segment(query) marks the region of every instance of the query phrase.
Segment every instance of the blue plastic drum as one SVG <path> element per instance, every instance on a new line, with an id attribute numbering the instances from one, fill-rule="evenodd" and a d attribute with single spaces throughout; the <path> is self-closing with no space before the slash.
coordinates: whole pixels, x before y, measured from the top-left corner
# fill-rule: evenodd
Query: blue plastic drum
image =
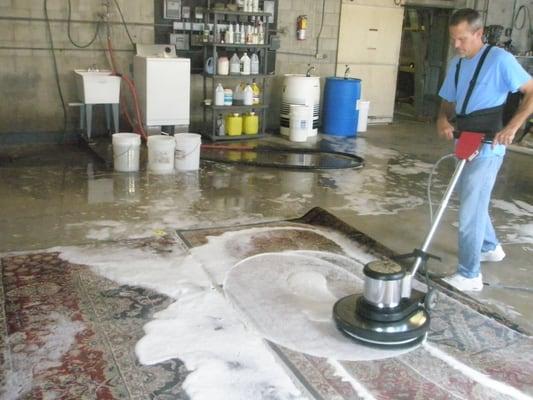
<path id="1" fill-rule="evenodd" d="M 326 134 L 341 136 L 355 136 L 357 132 L 358 112 L 356 105 L 361 95 L 361 80 L 359 79 L 330 77 L 326 79 L 324 94 L 323 117 L 322 131 Z"/>

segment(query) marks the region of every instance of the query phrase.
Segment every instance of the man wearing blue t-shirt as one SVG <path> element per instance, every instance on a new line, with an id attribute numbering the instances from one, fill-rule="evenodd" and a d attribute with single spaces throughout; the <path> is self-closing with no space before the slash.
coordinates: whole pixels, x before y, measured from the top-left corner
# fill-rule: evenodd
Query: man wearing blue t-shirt
<path id="1" fill-rule="evenodd" d="M 488 142 L 483 144 L 477 157 L 467 163 L 457 186 L 460 200 L 459 221 L 459 242 L 458 269 L 454 275 L 443 280 L 462 291 L 481 291 L 483 287 L 480 262 L 490 261 L 495 262 L 503 260 L 505 254 L 497 239 L 488 211 L 492 189 L 505 154 L 505 146 L 511 143 L 517 131 L 533 112 L 533 80 L 510 53 L 501 48 L 488 46 L 483 43 L 483 22 L 479 13 L 472 9 L 460 9 L 452 15 L 449 30 L 451 41 L 458 54 L 451 60 L 445 80 L 438 95 L 443 99 L 437 121 L 437 127 L 439 135 L 449 140 L 454 139 L 454 131 L 466 131 L 483 132 Z M 524 95 L 521 105 L 511 120 L 503 127 L 503 109 L 508 93 L 521 91 Z M 456 127 L 450 123 L 455 117 Z"/>

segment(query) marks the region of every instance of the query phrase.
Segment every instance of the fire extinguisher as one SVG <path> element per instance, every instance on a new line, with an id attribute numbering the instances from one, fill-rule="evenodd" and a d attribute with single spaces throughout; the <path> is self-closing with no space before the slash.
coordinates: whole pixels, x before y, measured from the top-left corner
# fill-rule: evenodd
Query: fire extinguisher
<path id="1" fill-rule="evenodd" d="M 306 32 L 308 25 L 308 20 L 306 15 L 299 15 L 297 19 L 297 40 L 305 40 L 306 36 Z"/>

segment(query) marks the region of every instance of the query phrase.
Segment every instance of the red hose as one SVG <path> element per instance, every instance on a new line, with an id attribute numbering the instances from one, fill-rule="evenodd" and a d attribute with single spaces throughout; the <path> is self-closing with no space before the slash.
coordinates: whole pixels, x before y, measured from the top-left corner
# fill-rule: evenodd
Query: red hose
<path id="1" fill-rule="evenodd" d="M 138 95 L 133 81 L 128 76 L 119 74 L 116 67 L 116 62 L 110 37 L 108 37 L 107 41 L 110 57 L 112 70 L 114 75 L 121 76 L 122 80 L 126 83 L 130 91 L 130 93 L 133 99 L 135 114 L 137 120 L 136 124 L 133 123 L 129 114 L 127 111 L 127 107 L 125 103 L 123 109 L 125 113 L 126 118 L 136 133 L 140 134 L 143 139 L 147 141 L 147 135 L 144 129 L 142 122 L 143 120 L 139 104 Z"/>

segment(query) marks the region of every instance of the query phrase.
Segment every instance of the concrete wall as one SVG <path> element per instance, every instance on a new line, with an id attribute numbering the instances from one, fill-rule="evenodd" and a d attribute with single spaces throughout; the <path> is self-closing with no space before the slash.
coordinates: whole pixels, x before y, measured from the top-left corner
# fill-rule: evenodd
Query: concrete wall
<path id="1" fill-rule="evenodd" d="M 509 28 L 512 27 L 513 12 L 514 1 L 506 0 L 491 0 L 487 16 L 486 25 L 501 25 L 505 28 Z M 521 30 L 514 28 L 511 36 L 502 35 L 502 40 L 511 38 L 514 46 L 521 53 L 526 52 L 531 50 L 531 34 L 529 31 L 529 26 L 526 14 L 526 20 L 524 28 Z M 516 6 L 515 13 L 518 12 L 519 7 L 523 5 L 528 7 L 531 18 L 533 18 L 533 0 L 516 0 Z M 524 16 L 524 11 L 521 11 L 521 14 L 516 22 L 519 27 Z"/>
<path id="2" fill-rule="evenodd" d="M 0 0 L 0 133 L 25 132 L 61 131 L 63 127 L 63 113 L 54 76 L 53 61 L 49 48 L 50 43 L 44 18 L 43 1 L 29 0 Z M 61 85 L 66 103 L 77 100 L 73 71 L 76 68 L 86 68 L 94 64 L 101 68 L 109 68 L 104 52 L 106 32 L 102 29 L 100 37 L 88 50 L 77 50 L 69 41 L 67 35 L 67 0 L 48 0 L 48 11 L 55 48 L 61 49 L 56 52 Z M 144 0 L 118 0 L 127 21 L 132 23 L 129 27 L 134 41 L 153 43 L 153 2 Z M 111 27 L 114 46 L 117 50 L 117 60 L 121 71 L 128 72 L 132 59 L 132 47 L 122 25 L 117 24 L 121 18 L 114 7 L 111 11 L 110 21 L 115 22 Z M 104 11 L 101 0 L 72 0 L 72 20 L 97 21 L 97 14 Z M 78 42 L 87 43 L 94 34 L 95 23 L 73 23 L 71 31 L 73 39 Z M 76 127 L 79 120 L 79 109 L 68 109 L 68 127 Z"/>
<path id="3" fill-rule="evenodd" d="M 49 37 L 47 33 L 42 1 L 22 0 L 0 0 L 0 95 L 0 133 L 61 131 L 63 127 L 63 113 L 56 86 Z M 305 73 L 308 64 L 315 65 L 317 75 L 328 76 L 334 74 L 340 0 L 325 0 L 324 24 L 319 47 L 320 60 L 315 57 L 315 48 L 322 15 L 322 0 L 281 0 L 279 6 L 278 23 L 282 45 L 276 67 L 278 73 Z M 66 103 L 77 101 L 73 70 L 77 68 L 86 68 L 94 64 L 101 68 L 109 68 L 103 49 L 105 45 L 105 28 L 95 43 L 86 50 L 78 50 L 67 40 L 67 0 L 48 0 L 48 8 L 55 48 L 61 49 L 56 52 L 61 85 Z M 153 43 L 153 25 L 154 15 L 153 2 L 146 0 L 118 0 L 134 40 L 143 43 Z M 111 10 L 112 35 L 120 69 L 129 74 L 133 52 L 117 11 L 113 6 Z M 72 0 L 72 21 L 96 21 L 103 10 L 100 0 Z M 198 128 L 201 122 L 202 82 L 200 75 L 193 75 L 191 85 L 192 128 Z M 267 91 L 272 100 L 272 110 L 269 114 L 272 126 L 276 128 L 278 124 L 279 90 L 281 79 L 273 79 Z M 95 28 L 95 23 L 72 23 L 72 35 L 75 41 L 85 43 L 90 39 Z M 295 28 L 297 15 L 306 14 L 310 20 L 307 40 L 297 42 Z M 68 108 L 67 127 L 69 131 L 76 129 L 79 123 L 78 108 Z M 101 118 L 96 123 L 95 129 L 102 126 Z M 310 54 L 305 56 L 284 53 Z"/>
<path id="4" fill-rule="evenodd" d="M 63 114 L 56 86 L 49 40 L 44 19 L 43 1 L 29 0 L 0 0 L 0 133 L 61 131 L 63 127 Z M 279 0 L 278 33 L 281 39 L 281 48 L 277 54 L 276 75 L 267 91 L 272 106 L 269 112 L 269 127 L 278 128 L 281 81 L 283 73 L 305 73 L 309 63 L 316 68 L 314 74 L 324 77 L 334 75 L 336 59 L 341 0 L 325 0 L 324 22 L 317 52 L 316 47 L 322 19 L 322 0 Z M 57 57 L 60 80 L 66 103 L 77 100 L 73 72 L 75 68 L 86 68 L 94 64 L 102 68 L 109 66 L 103 51 L 105 45 L 105 31 L 100 35 L 100 39 L 87 50 L 79 50 L 70 44 L 66 34 L 67 0 L 48 0 L 49 17 L 53 20 L 51 26 Z M 153 43 L 154 2 L 149 0 L 118 0 L 135 41 L 142 43 Z M 91 23 L 72 23 L 73 38 L 80 42 L 87 42 L 94 31 L 97 15 L 103 11 L 101 0 L 72 0 L 72 19 Z M 110 18 L 112 35 L 120 69 L 129 74 L 133 54 L 131 45 L 120 20 L 117 10 L 113 6 Z M 491 0 L 486 23 L 510 26 L 513 0 Z M 201 121 L 202 81 L 201 76 L 193 75 L 191 88 L 192 128 L 196 129 Z M 296 20 L 299 15 L 308 15 L 309 27 L 306 41 L 296 41 Z M 528 31 L 513 31 L 513 39 L 521 50 L 529 49 Z M 78 109 L 68 109 L 68 126 L 69 132 L 77 128 L 79 122 Z M 459 6 L 474 6 L 476 0 L 457 0 L 455 4 Z M 517 0 L 517 7 L 526 3 L 533 14 L 533 0 Z M 415 0 L 429 6 L 436 1 L 442 5 L 447 0 Z M 484 1 L 480 0 L 476 3 L 482 8 Z"/>
<path id="5" fill-rule="evenodd" d="M 274 128 L 279 127 L 279 108 L 281 101 L 281 88 L 284 74 L 305 74 L 310 65 L 316 68 L 311 75 L 323 77 L 334 76 L 335 72 L 339 25 L 341 4 L 341 0 L 311 0 L 280 0 L 279 4 L 278 27 L 281 40 L 281 47 L 276 56 L 276 72 L 278 76 L 273 80 L 271 95 L 272 113 L 270 113 L 270 126 Z M 309 23 L 306 40 L 301 41 L 297 40 L 296 33 L 296 23 L 298 15 L 307 15 Z M 317 40 L 319 33 L 318 48 L 317 52 Z M 324 82 L 322 78 L 321 82 L 323 87 Z M 324 5 L 324 15 L 322 12 Z"/>

